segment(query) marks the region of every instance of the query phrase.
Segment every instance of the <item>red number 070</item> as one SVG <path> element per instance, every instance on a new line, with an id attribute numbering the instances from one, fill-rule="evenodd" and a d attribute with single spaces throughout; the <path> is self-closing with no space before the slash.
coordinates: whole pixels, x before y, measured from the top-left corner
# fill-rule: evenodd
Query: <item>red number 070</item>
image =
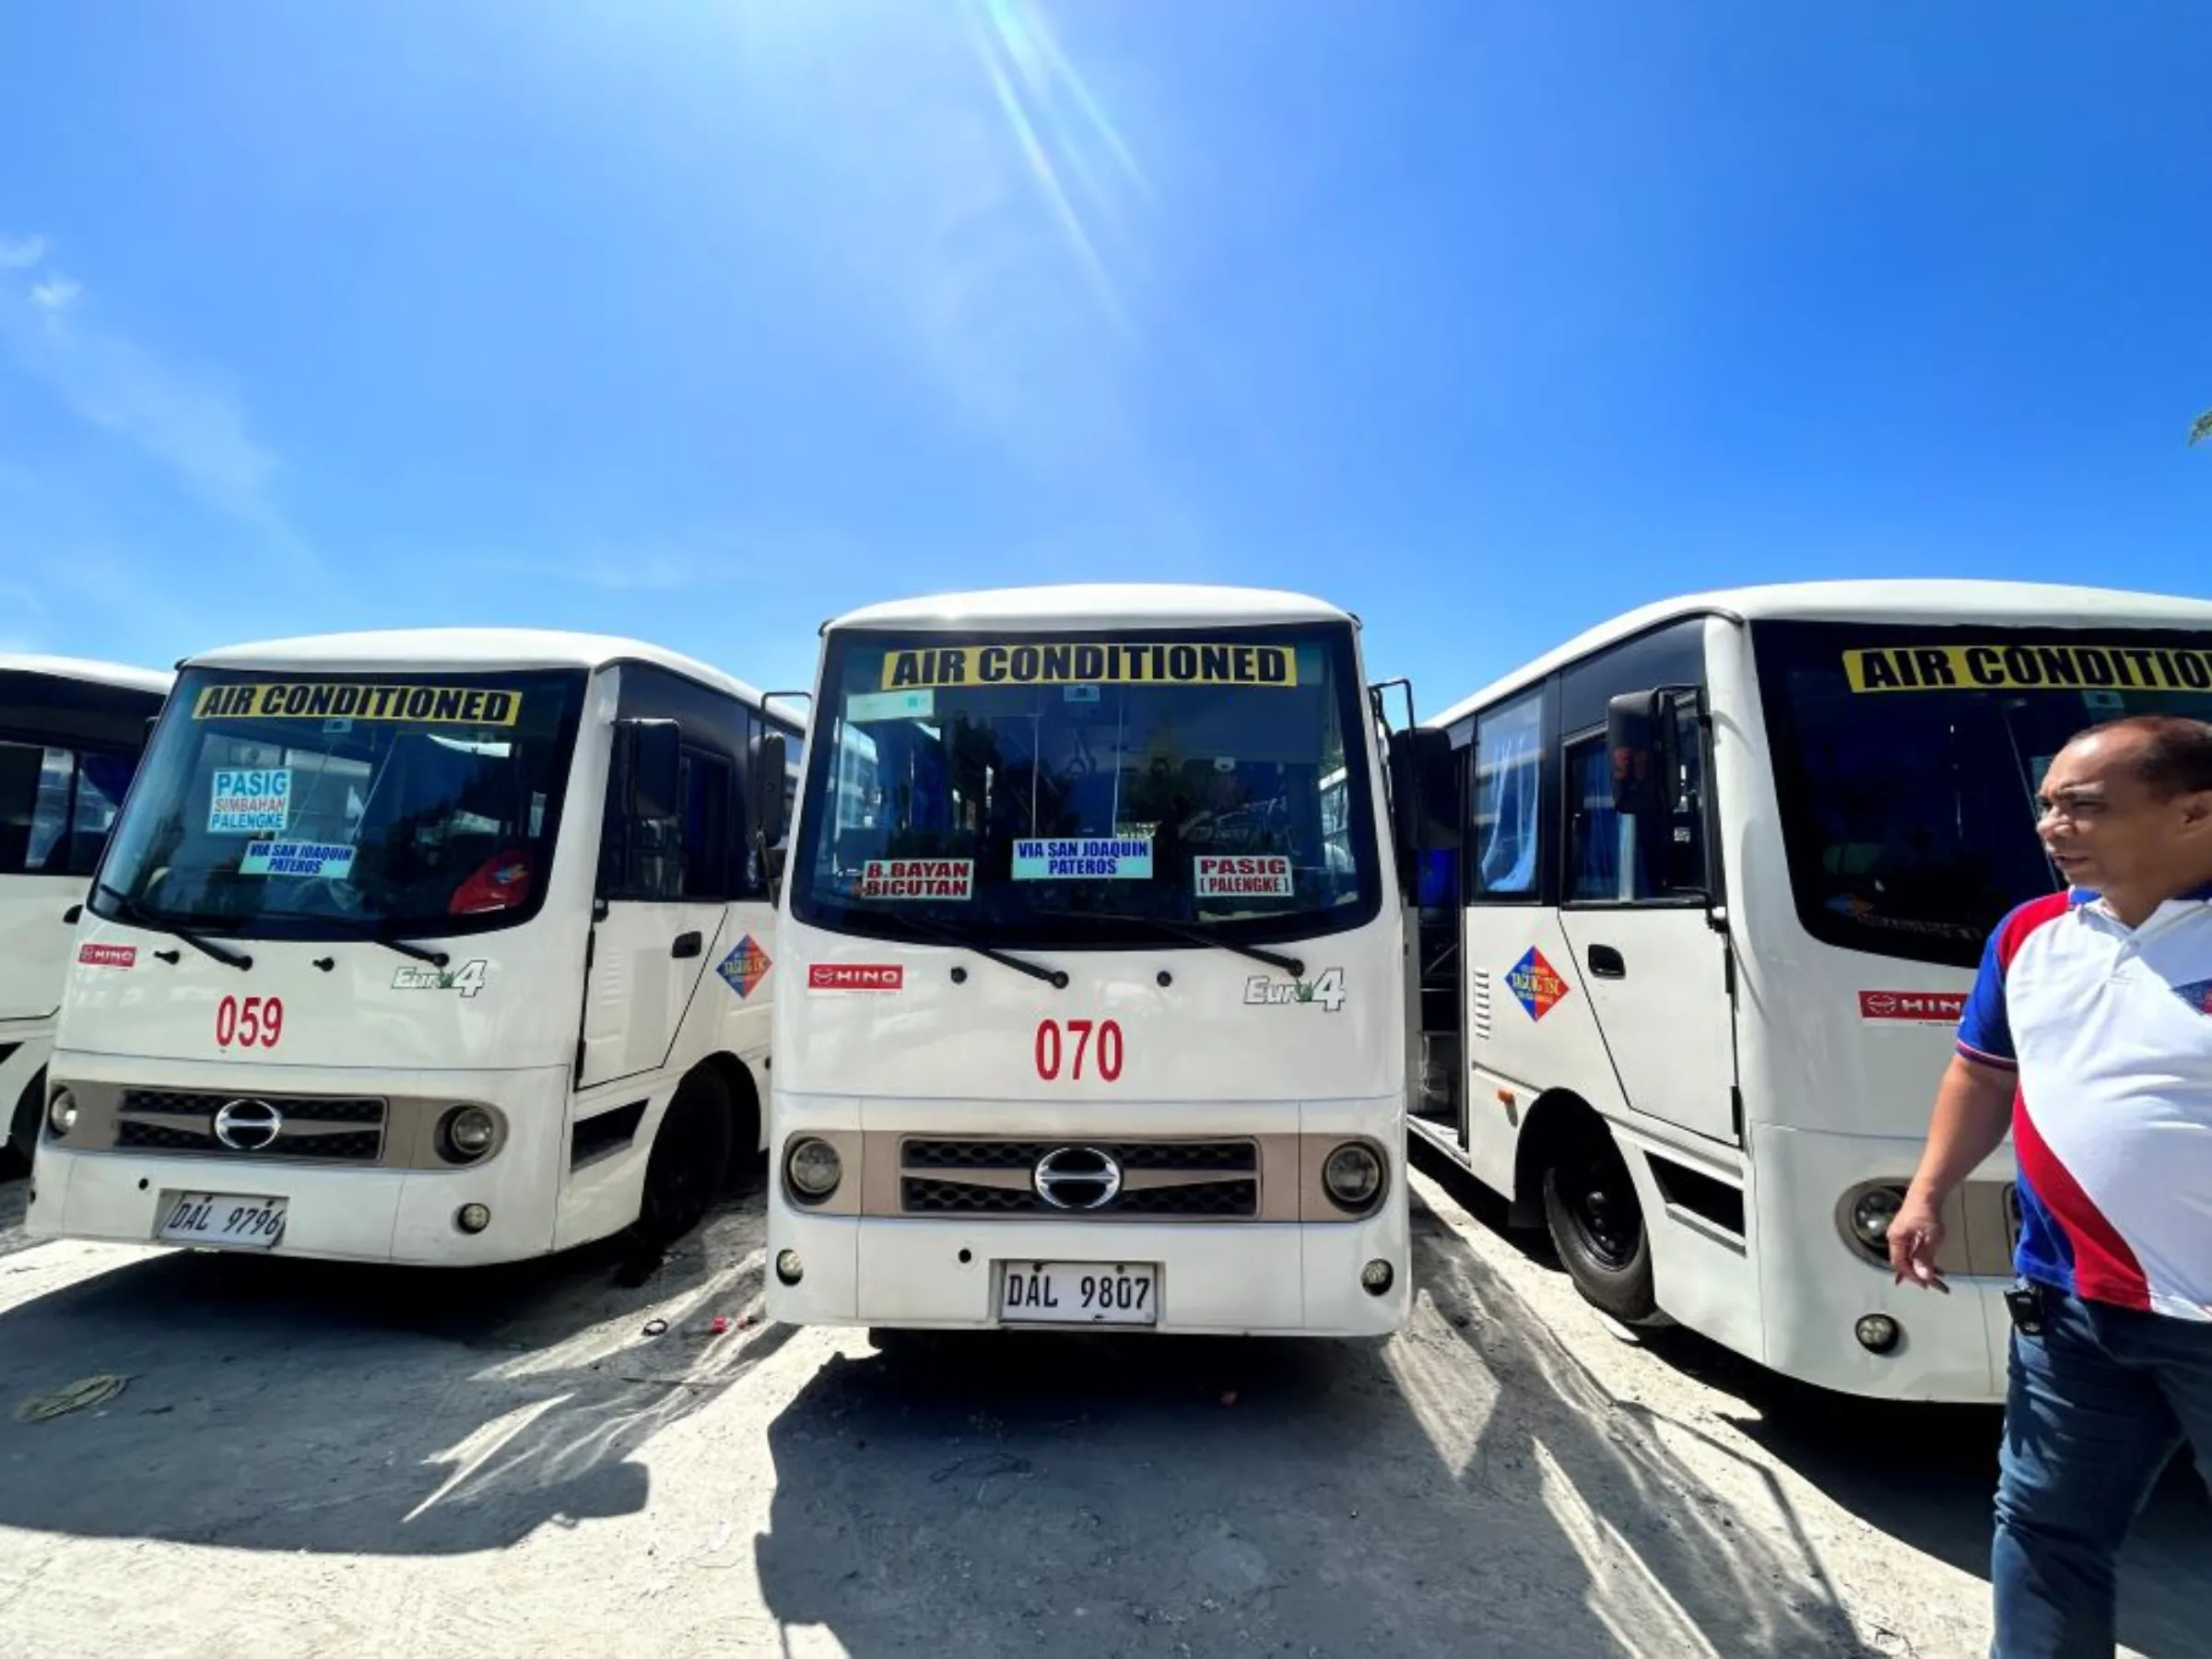
<path id="1" fill-rule="evenodd" d="M 1034 1038 L 1034 1058 L 1039 1077 L 1052 1082 L 1060 1077 L 1064 1063 L 1072 1060 L 1067 1068 L 1069 1080 L 1082 1079 L 1087 1054 L 1091 1054 L 1094 1031 L 1096 1038 L 1094 1075 L 1110 1083 L 1117 1081 L 1123 1069 L 1124 1045 L 1122 1030 L 1115 1020 L 1070 1019 L 1065 1022 L 1065 1039 L 1062 1022 L 1048 1018 L 1039 1022 Z M 1073 1044 L 1072 1058 L 1067 1052 L 1069 1039 Z"/>

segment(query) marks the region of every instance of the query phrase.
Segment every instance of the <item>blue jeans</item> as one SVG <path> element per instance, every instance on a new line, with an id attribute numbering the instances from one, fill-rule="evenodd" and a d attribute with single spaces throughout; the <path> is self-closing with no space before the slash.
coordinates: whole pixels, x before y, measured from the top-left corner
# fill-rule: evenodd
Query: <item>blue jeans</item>
<path id="1" fill-rule="evenodd" d="M 1994 1659 L 2112 1659 L 2116 1644 L 2116 1562 L 2125 1534 L 2185 1437 L 2197 1454 L 2200 1472 L 2212 1484 L 2212 1324 L 2081 1301 L 2045 1287 L 2042 1335 L 2013 1335 L 1992 1566 L 1995 1621 Z"/>

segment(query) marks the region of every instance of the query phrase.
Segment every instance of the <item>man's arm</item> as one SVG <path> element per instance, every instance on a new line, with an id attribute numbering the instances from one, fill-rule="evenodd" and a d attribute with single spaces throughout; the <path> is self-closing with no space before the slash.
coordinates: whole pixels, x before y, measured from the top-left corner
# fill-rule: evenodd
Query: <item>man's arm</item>
<path id="1" fill-rule="evenodd" d="M 1891 1222 L 1888 1241 L 1890 1260 L 1900 1283 L 1909 1277 L 1924 1286 L 1947 1290 L 1935 1262 L 1946 1234 L 1938 1216 L 1946 1200 L 2003 1142 L 2009 1127 L 2017 1078 L 2012 1071 L 1977 1063 L 1961 1055 L 1954 1056 L 1939 1087 L 1927 1147 L 1900 1209 Z"/>

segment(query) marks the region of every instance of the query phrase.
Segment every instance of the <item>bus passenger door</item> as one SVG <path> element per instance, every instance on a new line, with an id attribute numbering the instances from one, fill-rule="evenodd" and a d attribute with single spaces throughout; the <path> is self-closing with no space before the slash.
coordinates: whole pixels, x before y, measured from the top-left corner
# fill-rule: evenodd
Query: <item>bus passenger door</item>
<path id="1" fill-rule="evenodd" d="M 1702 734 L 1693 706 L 1686 702 L 1661 716 L 1674 724 L 1673 740 L 1665 746 L 1669 777 L 1655 810 L 1626 814 L 1616 809 L 1611 746 L 1604 731 L 1569 743 L 1563 756 L 1566 820 L 1560 924 L 1573 955 L 1572 975 L 1587 994 L 1625 1100 L 1633 1111 L 1719 1141 L 1739 1141 L 1729 941 L 1714 925 L 1707 900 L 1706 796 Z"/>
<path id="2" fill-rule="evenodd" d="M 675 721 L 629 720 L 618 723 L 601 852 L 599 890 L 586 991 L 578 1088 L 651 1071 L 665 1064 L 682 1018 L 712 959 L 726 910 L 734 767 L 725 758 L 685 746 Z"/>

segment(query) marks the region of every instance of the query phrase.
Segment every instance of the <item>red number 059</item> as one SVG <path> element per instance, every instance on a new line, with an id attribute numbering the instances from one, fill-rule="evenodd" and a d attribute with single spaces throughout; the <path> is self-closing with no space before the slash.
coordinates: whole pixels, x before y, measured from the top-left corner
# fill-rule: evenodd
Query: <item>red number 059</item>
<path id="1" fill-rule="evenodd" d="M 241 1000 L 226 994 L 220 1001 L 216 1013 L 215 1034 L 218 1047 L 226 1049 L 233 1045 L 275 1048 L 281 1036 L 284 1016 L 283 1004 L 279 997 L 249 996 Z"/>
<path id="2" fill-rule="evenodd" d="M 1040 1022 L 1034 1037 L 1034 1059 L 1039 1077 L 1047 1081 L 1057 1080 L 1065 1063 L 1070 1081 L 1083 1078 L 1087 1057 L 1094 1061 L 1094 1075 L 1110 1083 L 1117 1081 L 1123 1067 L 1124 1045 L 1122 1030 L 1115 1020 L 1070 1019 L 1064 1023 L 1048 1018 Z"/>

